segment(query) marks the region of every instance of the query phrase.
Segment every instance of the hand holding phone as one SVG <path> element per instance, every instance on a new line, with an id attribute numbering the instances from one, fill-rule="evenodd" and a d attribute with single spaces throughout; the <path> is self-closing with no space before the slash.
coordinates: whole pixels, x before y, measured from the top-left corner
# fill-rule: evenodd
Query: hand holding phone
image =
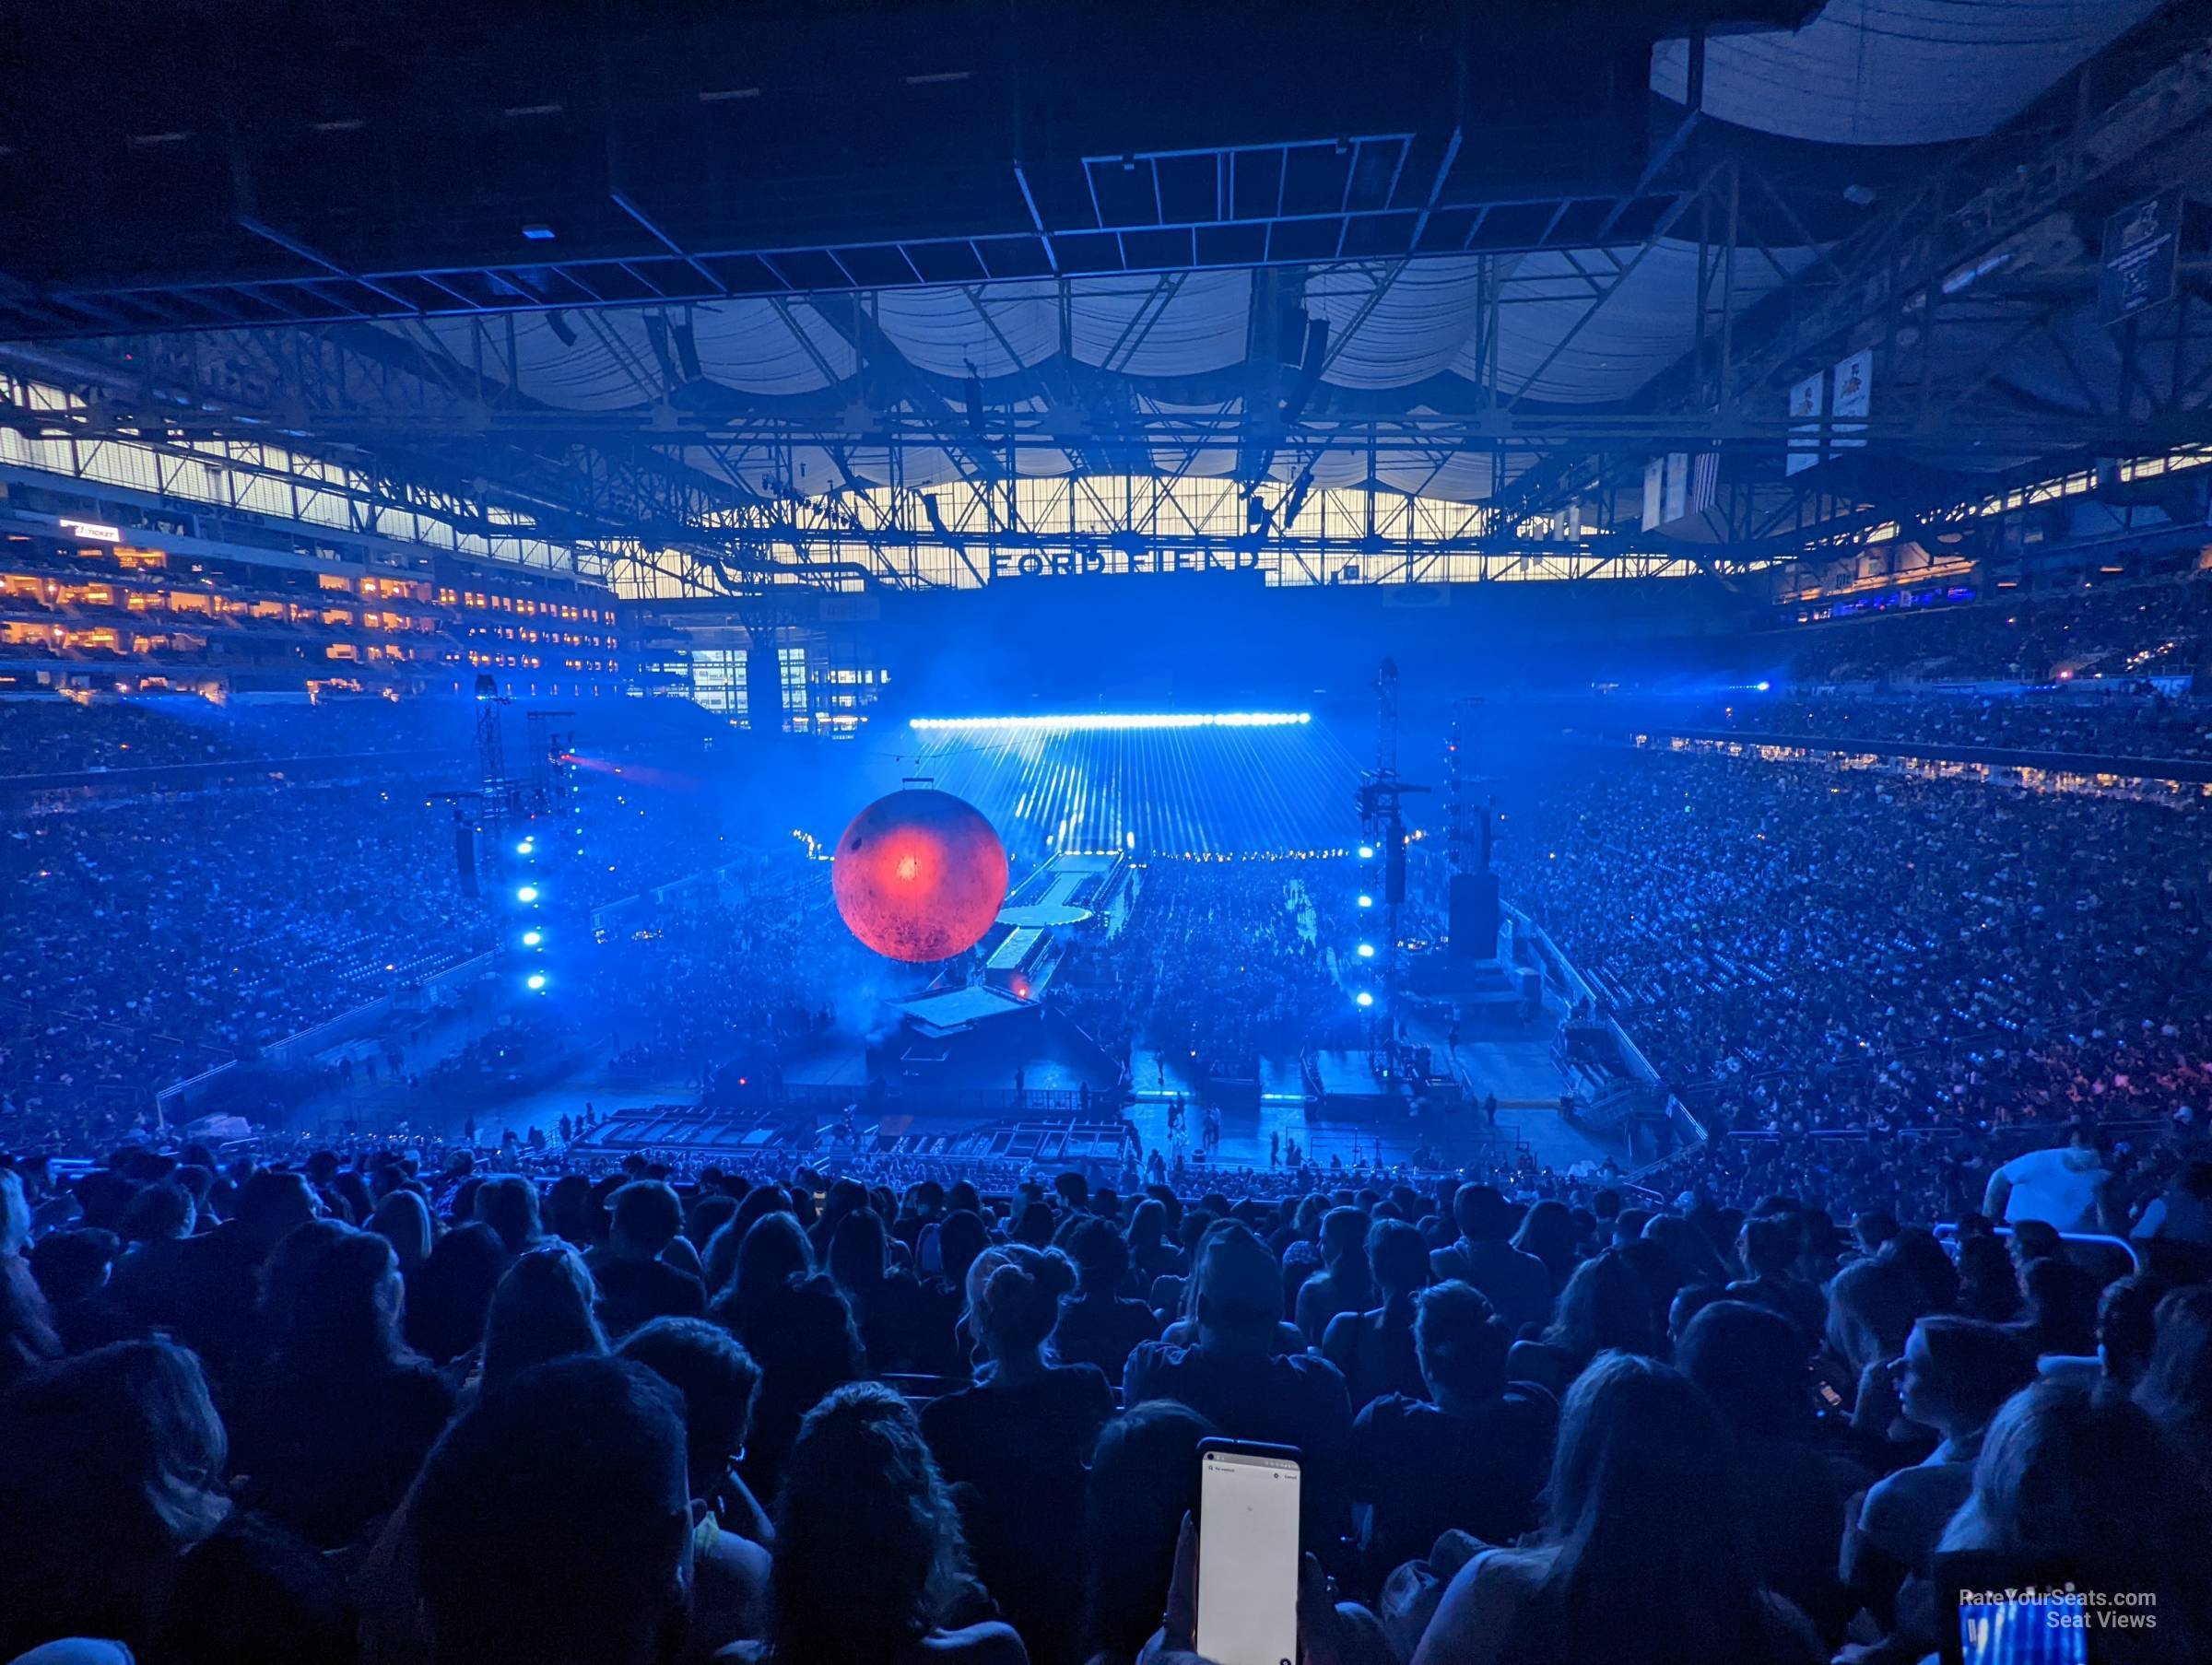
<path id="1" fill-rule="evenodd" d="M 1196 1651 L 1218 1665 L 1297 1665 L 1300 1560 L 1299 1540 L 1300 1469 L 1295 1449 L 1209 1439 L 1199 1446 L 1202 1472 L 1197 1575 Z"/>
<path id="2" fill-rule="evenodd" d="M 1335 1583 L 1324 1571 L 1318 1558 L 1309 1551 L 1300 1554 L 1297 1619 L 1299 1665 L 1399 1665 L 1383 1643 L 1381 1651 L 1345 1619 Z M 1198 1531 L 1194 1517 L 1187 1512 L 1182 1521 L 1160 1630 L 1144 1646 L 1136 1665 L 1155 1665 L 1162 1654 L 1196 1653 Z"/>

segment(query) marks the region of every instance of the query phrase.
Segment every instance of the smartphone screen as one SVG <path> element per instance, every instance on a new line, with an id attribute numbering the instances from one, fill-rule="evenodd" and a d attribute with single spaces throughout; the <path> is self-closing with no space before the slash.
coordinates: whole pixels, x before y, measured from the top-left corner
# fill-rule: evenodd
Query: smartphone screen
<path id="1" fill-rule="evenodd" d="M 2110 1598 L 2105 1592 L 2078 1585 L 2068 1566 L 2036 1557 L 1964 1551 L 1940 1553 L 1932 1572 L 1936 1600 L 1937 1632 L 1943 1665 L 2096 1665 L 2105 1652 L 2100 1642 Z"/>
<path id="2" fill-rule="evenodd" d="M 2090 1657 L 2085 1612 L 2067 1597 L 1992 1591 L 1984 1601 L 1959 1601 L 1959 1612 L 1960 1659 L 1964 1665 L 2088 1665 Z"/>
<path id="3" fill-rule="evenodd" d="M 1300 1467 L 1293 1458 L 1223 1449 L 1203 1451 L 1198 1579 L 1197 1652 L 1218 1665 L 1295 1665 L 1297 1655 L 1296 1605 L 1299 1567 Z"/>

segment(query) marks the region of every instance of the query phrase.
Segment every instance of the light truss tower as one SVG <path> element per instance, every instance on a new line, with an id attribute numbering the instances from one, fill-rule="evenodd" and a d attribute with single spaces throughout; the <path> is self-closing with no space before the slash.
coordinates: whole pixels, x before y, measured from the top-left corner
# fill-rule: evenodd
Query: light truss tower
<path id="1" fill-rule="evenodd" d="M 1373 960 L 1376 987 L 1354 991 L 1371 1019 L 1370 1055 L 1378 1073 L 1394 1080 L 1399 1072 L 1398 998 L 1401 968 L 1402 915 L 1406 895 L 1406 833 L 1403 809 L 1404 798 L 1430 789 L 1405 782 L 1398 773 L 1399 674 L 1394 658 L 1382 659 L 1376 682 L 1378 722 L 1375 766 L 1363 773 L 1356 796 L 1360 826 L 1361 887 L 1359 903 L 1363 914 L 1380 916 L 1383 925 Z"/>
<path id="2" fill-rule="evenodd" d="M 505 869 L 506 832 L 513 818 L 514 794 L 504 763 L 503 721 L 507 699 L 499 693 L 495 677 L 480 673 L 475 681 L 475 739 L 477 760 L 480 812 L 479 829 L 488 877 L 496 885 Z"/>
<path id="3" fill-rule="evenodd" d="M 1481 770 L 1481 737 L 1484 711 L 1479 697 L 1455 700 L 1445 745 L 1446 860 L 1450 874 L 1480 874 L 1490 866 L 1495 799 L 1484 790 Z"/>

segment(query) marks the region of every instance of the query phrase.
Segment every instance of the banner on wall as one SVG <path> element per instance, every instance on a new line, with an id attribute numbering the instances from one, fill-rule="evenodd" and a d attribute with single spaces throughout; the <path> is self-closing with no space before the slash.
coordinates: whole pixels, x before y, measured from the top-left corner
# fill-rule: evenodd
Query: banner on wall
<path id="1" fill-rule="evenodd" d="M 1716 499 L 1720 454 L 1712 451 L 1694 453 L 1677 451 L 1653 458 L 1645 469 L 1641 529 L 1647 531 L 1712 510 Z"/>
<path id="2" fill-rule="evenodd" d="M 2178 245 L 2183 215 L 2183 193 L 2177 189 L 2136 205 L 2108 217 L 2103 229 L 2099 278 L 2099 318 L 2108 326 L 2173 298 L 2178 287 Z"/>
<path id="3" fill-rule="evenodd" d="M 1835 450 L 1865 447 L 1865 419 L 1870 414 L 1874 351 L 1868 347 L 1840 361 L 1834 368 L 1834 390 L 1830 408 L 1834 418 L 1831 444 Z"/>
<path id="4" fill-rule="evenodd" d="M 1689 458 L 1687 452 L 1670 452 L 1665 457 L 1665 483 L 1663 497 L 1663 523 L 1671 523 L 1684 518 L 1688 510 L 1688 486 Z"/>
<path id="5" fill-rule="evenodd" d="M 1712 509 L 1716 503 L 1720 457 L 1716 451 L 1694 453 L 1689 459 L 1687 511 L 1692 514 L 1701 514 Z"/>
<path id="6" fill-rule="evenodd" d="M 1821 419 L 1824 414 L 1827 372 L 1820 372 L 1805 378 L 1791 388 L 1789 397 L 1790 428 L 1784 474 L 1793 475 L 1822 461 Z"/>

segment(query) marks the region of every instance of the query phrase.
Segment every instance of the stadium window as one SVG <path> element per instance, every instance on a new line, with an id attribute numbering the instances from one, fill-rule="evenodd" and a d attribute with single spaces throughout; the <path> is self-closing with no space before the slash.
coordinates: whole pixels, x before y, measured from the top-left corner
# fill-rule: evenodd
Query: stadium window
<path id="1" fill-rule="evenodd" d="M 795 714 L 802 723 L 808 705 L 807 670 L 805 647 L 778 648 L 780 681 L 785 709 Z"/>

